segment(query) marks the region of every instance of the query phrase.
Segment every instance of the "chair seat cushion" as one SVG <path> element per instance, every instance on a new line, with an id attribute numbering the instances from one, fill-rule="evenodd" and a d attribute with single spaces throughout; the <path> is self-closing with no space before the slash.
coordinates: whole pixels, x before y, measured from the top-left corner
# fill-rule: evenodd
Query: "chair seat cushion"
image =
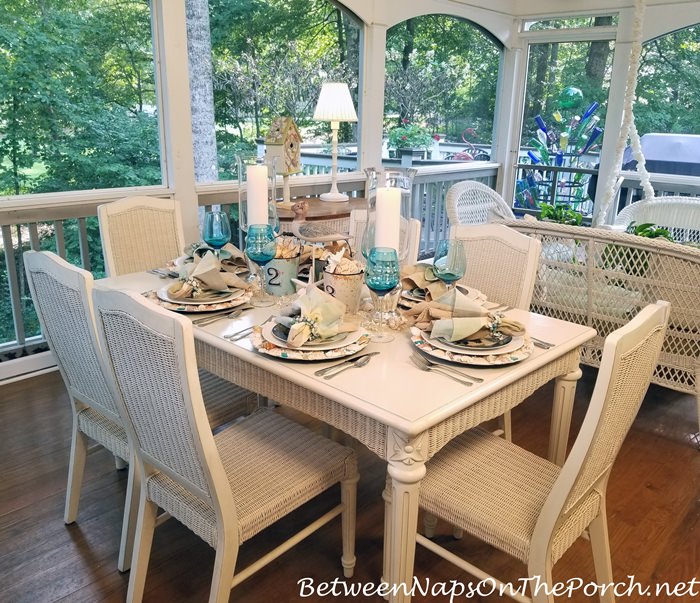
<path id="1" fill-rule="evenodd" d="M 540 511 L 560 472 L 558 466 L 484 430 L 474 429 L 463 434 L 444 447 L 427 465 L 427 473 L 421 484 L 420 504 L 427 511 L 525 562 L 528 558 L 531 539 Z M 577 505 L 557 530 L 553 544 L 553 557 L 558 558 L 582 532 L 597 514 L 600 504 L 600 493 L 593 491 Z"/>
<path id="2" fill-rule="evenodd" d="M 232 492 L 238 518 L 239 541 L 243 542 L 341 480 L 357 474 L 355 453 L 350 449 L 317 434 L 269 409 L 261 409 L 239 422 L 229 426 L 214 436 L 215 440 Z M 157 473 L 149 477 L 147 484 L 149 498 L 188 527 L 212 546 L 216 546 L 217 532 L 214 510 L 208 503 L 189 492 L 163 473 Z"/>

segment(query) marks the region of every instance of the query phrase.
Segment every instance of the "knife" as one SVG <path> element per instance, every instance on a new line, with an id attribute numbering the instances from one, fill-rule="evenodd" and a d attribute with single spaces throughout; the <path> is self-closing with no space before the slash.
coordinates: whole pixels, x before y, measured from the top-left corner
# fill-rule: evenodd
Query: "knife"
<path id="1" fill-rule="evenodd" d="M 356 356 L 352 358 L 322 369 L 317 370 L 314 374 L 319 377 L 327 375 L 333 372 L 334 370 L 354 363 L 358 360 L 364 357 L 377 355 L 381 352 L 372 352 L 363 354 Z"/>

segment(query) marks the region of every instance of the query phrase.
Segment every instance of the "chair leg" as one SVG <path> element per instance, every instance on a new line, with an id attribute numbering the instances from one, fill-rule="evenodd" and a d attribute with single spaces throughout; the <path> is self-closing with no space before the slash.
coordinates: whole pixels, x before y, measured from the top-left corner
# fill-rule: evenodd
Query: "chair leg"
<path id="1" fill-rule="evenodd" d="M 83 478 L 87 452 L 88 437 L 78 429 L 77 417 L 74 417 L 69 466 L 68 480 L 64 513 L 64 523 L 69 524 L 75 522 L 78 512 L 80 494 Z"/>
<path id="2" fill-rule="evenodd" d="M 612 567 L 609 546 L 609 541 L 605 506 L 589 526 L 589 531 L 597 583 L 602 586 L 612 584 L 613 578 Z M 600 599 L 601 603 L 615 603 L 615 598 L 612 589 L 604 589 L 601 594 Z"/>
<path id="3" fill-rule="evenodd" d="M 425 536 L 432 539 L 435 535 L 435 531 L 438 521 L 436 516 L 425 511 L 423 520 L 424 532 Z"/>
<path id="4" fill-rule="evenodd" d="M 540 568 L 539 564 L 528 564 L 528 574 L 530 581 L 529 583 L 531 592 L 532 603 L 556 603 L 552 591 L 553 586 L 552 575 L 552 563 L 548 559 Z"/>
<path id="5" fill-rule="evenodd" d="M 509 410 L 499 417 L 499 423 L 503 431 L 503 437 L 508 441 L 512 441 L 512 434 L 511 411 Z"/>
<path id="6" fill-rule="evenodd" d="M 342 555 L 341 560 L 344 571 L 344 576 L 349 579 L 353 576 L 356 563 L 355 549 L 356 533 L 356 512 L 357 484 L 359 480 L 359 475 L 355 475 L 354 477 L 341 481 L 341 502 L 343 509 L 341 516 L 342 542 Z"/>
<path id="7" fill-rule="evenodd" d="M 154 533 L 158 508 L 156 504 L 151 501 L 145 499 L 145 492 L 140 492 L 139 512 L 136 530 L 136 534 L 127 595 L 127 603 L 141 603 L 143 596 L 150 554 Z"/>
<path id="8" fill-rule="evenodd" d="M 137 463 L 132 461 L 129 465 L 129 470 L 123 520 L 119 554 L 118 561 L 118 571 L 125 572 L 129 570 L 131 566 L 137 527 L 140 491 L 140 477 Z"/>
<path id="9" fill-rule="evenodd" d="M 216 553 L 212 582 L 209 599 L 209 603 L 228 603 L 231 594 L 232 582 L 235 570 L 239 545 L 237 538 L 228 538 L 220 533 Z"/>

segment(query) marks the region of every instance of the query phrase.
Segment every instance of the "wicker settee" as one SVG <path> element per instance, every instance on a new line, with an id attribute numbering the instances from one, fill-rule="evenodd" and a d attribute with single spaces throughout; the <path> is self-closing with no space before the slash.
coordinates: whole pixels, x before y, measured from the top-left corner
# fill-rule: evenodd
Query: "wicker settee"
<path id="1" fill-rule="evenodd" d="M 642 306 L 660 299 L 671 302 L 671 316 L 661 356 L 653 378 L 654 383 L 697 396 L 700 427 L 700 249 L 657 239 L 650 239 L 611 230 L 563 225 L 554 223 L 518 220 L 505 223 L 526 234 L 539 238 L 542 243 L 542 253 L 531 308 L 536 312 L 596 328 L 597 336 L 584 349 L 582 360 L 584 364 L 599 366 L 603 342 L 607 335 L 630 319 Z"/>

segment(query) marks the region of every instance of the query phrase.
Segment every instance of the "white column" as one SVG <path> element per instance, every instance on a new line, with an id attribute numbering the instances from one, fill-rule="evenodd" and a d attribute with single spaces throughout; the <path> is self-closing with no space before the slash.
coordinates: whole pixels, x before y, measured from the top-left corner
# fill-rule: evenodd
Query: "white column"
<path id="1" fill-rule="evenodd" d="M 516 172 L 514 166 L 518 160 L 525 85 L 527 70 L 527 51 L 522 47 L 505 48 L 501 68 L 495 113 L 494 140 L 492 152 L 492 160 L 499 162 L 502 166 L 498 174 L 496 188 L 510 206 L 514 197 L 515 179 Z"/>
<path id="2" fill-rule="evenodd" d="M 384 94 L 386 39 L 387 25 L 374 23 L 365 26 L 360 58 L 361 67 L 359 115 L 360 130 L 359 135 L 360 157 L 359 169 L 370 167 L 381 168 L 381 155 L 384 108 Z"/>
<path id="3" fill-rule="evenodd" d="M 188 65 L 185 0 L 154 0 L 152 7 L 154 27 L 154 50 L 156 57 L 156 80 L 159 98 L 159 111 L 161 122 L 161 161 L 165 180 L 173 195 L 181 204 L 185 240 L 191 242 L 199 240 L 198 201 L 195 185 Z"/>

